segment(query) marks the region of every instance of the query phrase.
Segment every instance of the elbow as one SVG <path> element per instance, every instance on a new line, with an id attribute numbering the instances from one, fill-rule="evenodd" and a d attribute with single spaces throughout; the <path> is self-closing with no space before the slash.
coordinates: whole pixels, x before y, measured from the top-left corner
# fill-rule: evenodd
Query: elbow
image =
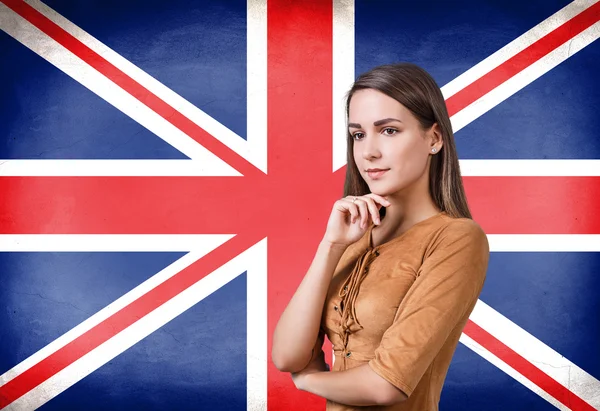
<path id="1" fill-rule="evenodd" d="M 288 355 L 282 353 L 278 353 L 276 350 L 272 350 L 271 355 L 271 359 L 273 363 L 278 370 L 282 372 L 294 373 L 302 370 L 303 368 L 301 362 L 297 358 L 293 358 Z"/>
<path id="2" fill-rule="evenodd" d="M 365 375 L 369 377 L 371 389 L 372 397 L 376 404 L 382 406 L 390 406 L 407 400 L 409 396 L 403 391 L 395 385 L 392 382 L 376 372 L 371 362 L 369 362 L 367 367 L 364 368 L 369 372 Z"/>
<path id="3" fill-rule="evenodd" d="M 294 372 L 290 362 L 286 360 L 287 359 L 281 357 L 277 357 L 272 355 L 272 361 L 276 368 L 278 370 L 282 372 Z"/>
<path id="4" fill-rule="evenodd" d="M 379 390 L 376 397 L 377 405 L 384 406 L 390 406 L 404 401 L 409 397 L 397 388 L 389 384 L 389 386 Z"/>

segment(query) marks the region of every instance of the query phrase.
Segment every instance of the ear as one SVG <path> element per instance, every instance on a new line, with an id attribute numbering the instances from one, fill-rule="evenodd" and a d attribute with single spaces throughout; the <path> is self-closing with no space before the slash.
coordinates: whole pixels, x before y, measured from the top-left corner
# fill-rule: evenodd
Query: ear
<path id="1" fill-rule="evenodd" d="M 443 145 L 443 140 L 441 130 L 437 122 L 432 125 L 432 126 L 428 131 L 429 148 L 430 152 L 434 149 L 436 150 L 431 154 L 434 154 L 440 151 Z"/>

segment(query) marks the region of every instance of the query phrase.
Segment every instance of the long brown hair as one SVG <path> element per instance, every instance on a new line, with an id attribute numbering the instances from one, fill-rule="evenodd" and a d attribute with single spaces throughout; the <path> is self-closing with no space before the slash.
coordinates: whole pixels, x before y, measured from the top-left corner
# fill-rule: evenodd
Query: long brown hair
<path id="1" fill-rule="evenodd" d="M 396 100 L 405 107 L 415 116 L 423 130 L 427 130 L 437 122 L 441 131 L 443 145 L 441 151 L 432 157 L 429 172 L 429 193 L 437 207 L 452 217 L 472 218 L 464 191 L 452 128 L 444 98 L 439 87 L 433 78 L 424 69 L 414 64 L 405 62 L 401 63 L 378 66 L 359 76 L 347 94 L 346 99 L 346 120 L 349 116 L 350 100 L 356 91 L 364 89 L 374 89 Z M 354 140 L 349 132 L 347 132 L 347 168 L 344 189 L 344 196 L 353 195 L 358 196 L 370 193 L 369 187 L 360 174 L 354 160 L 353 151 Z M 385 215 L 385 207 L 381 207 L 381 214 Z"/>

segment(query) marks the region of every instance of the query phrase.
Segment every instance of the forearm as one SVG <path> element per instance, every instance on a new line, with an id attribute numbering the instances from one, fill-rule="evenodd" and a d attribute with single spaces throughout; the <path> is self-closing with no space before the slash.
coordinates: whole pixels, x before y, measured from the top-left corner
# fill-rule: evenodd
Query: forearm
<path id="1" fill-rule="evenodd" d="M 303 375 L 298 384 L 299 389 L 312 393 L 332 401 L 353 406 L 386 405 L 405 400 L 406 396 L 400 391 L 373 371 L 368 364 L 365 364 L 348 370 L 335 372 L 319 372 Z"/>
<path id="2" fill-rule="evenodd" d="M 332 276 L 339 261 L 346 248 L 331 245 L 325 241 L 321 241 L 311 265 L 298 288 L 282 314 L 279 320 L 273 335 L 272 358 L 274 363 L 280 370 L 290 372 L 298 371 L 306 365 L 310 358 L 311 352 L 318 335 L 323 307 Z"/>

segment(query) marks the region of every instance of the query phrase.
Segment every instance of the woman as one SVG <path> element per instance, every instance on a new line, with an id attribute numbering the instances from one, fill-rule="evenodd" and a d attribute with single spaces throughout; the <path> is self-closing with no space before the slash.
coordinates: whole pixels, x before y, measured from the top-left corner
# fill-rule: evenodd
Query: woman
<path id="1" fill-rule="evenodd" d="M 347 172 L 343 198 L 335 202 L 323 237 L 310 268 L 279 320 L 273 337 L 272 360 L 279 370 L 291 373 L 297 388 L 327 398 L 327 410 L 437 410 L 444 379 L 461 333 L 483 287 L 489 256 L 487 237 L 478 224 L 472 220 L 464 192 L 451 125 L 441 90 L 429 74 L 414 64 L 402 63 L 377 67 L 359 77 L 349 92 L 347 99 L 348 133 Z M 325 334 L 333 344 L 334 362 L 330 373 L 322 348 Z"/>

